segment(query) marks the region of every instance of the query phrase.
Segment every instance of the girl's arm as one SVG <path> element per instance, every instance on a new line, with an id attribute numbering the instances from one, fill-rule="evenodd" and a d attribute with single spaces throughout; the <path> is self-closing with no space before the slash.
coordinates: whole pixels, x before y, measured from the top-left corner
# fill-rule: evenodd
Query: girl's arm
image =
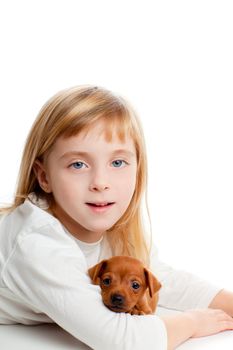
<path id="1" fill-rule="evenodd" d="M 189 272 L 182 270 L 177 270 L 162 262 L 158 258 L 158 253 L 154 245 L 152 246 L 151 255 L 151 269 L 162 285 L 162 287 L 159 292 L 159 306 L 180 311 L 185 311 L 191 309 L 207 309 L 214 298 L 223 288 L 216 286 Z"/>
<path id="2" fill-rule="evenodd" d="M 26 318 L 28 325 L 39 313 L 46 314 L 49 318 L 75 337 L 95 350 L 126 350 L 130 349 L 139 350 L 143 348 L 161 350 L 167 350 L 167 334 L 164 322 L 157 315 L 143 316 L 132 316 L 128 314 L 112 312 L 103 304 L 99 287 L 92 284 L 87 272 L 87 268 L 85 259 L 76 243 L 58 230 L 55 231 L 52 226 L 42 228 L 36 232 L 25 232 L 15 244 L 15 248 L 7 262 L 1 277 L 6 287 L 17 301 L 19 308 L 16 312 L 18 319 Z"/>
<path id="3" fill-rule="evenodd" d="M 229 291 L 223 289 L 215 296 L 209 306 L 209 308 L 216 309 L 222 309 L 232 317 L 233 317 L 233 293 Z"/>
<path id="4" fill-rule="evenodd" d="M 220 309 L 224 311 L 233 317 L 233 292 L 221 288 L 213 285 L 199 277 L 185 271 L 180 271 L 173 269 L 169 266 L 158 260 L 158 253 L 154 245 L 151 254 L 151 269 L 161 282 L 163 287 L 160 291 L 160 296 L 159 305 L 172 309 L 184 311 L 191 309 L 205 308 Z"/>
<path id="5" fill-rule="evenodd" d="M 225 329 L 233 329 L 233 320 L 229 323 L 220 323 L 219 316 L 224 322 L 225 314 L 221 314 L 216 310 L 192 311 L 173 316 L 165 316 L 160 318 L 156 315 L 140 316 L 132 316 L 128 314 L 119 314 L 112 312 L 105 307 L 102 302 L 99 287 L 92 284 L 86 273 L 85 259 L 79 254 L 79 249 L 75 244 L 71 243 L 58 234 L 56 236 L 51 227 L 46 233 L 44 228 L 42 234 L 30 233 L 19 240 L 5 267 L 2 277 L 7 287 L 19 298 L 26 308 L 30 307 L 37 312 L 41 312 L 47 315 L 55 322 L 74 336 L 96 350 L 117 350 L 130 349 L 139 350 L 143 348 L 161 350 L 174 349 L 181 343 L 191 337 L 213 334 Z"/>

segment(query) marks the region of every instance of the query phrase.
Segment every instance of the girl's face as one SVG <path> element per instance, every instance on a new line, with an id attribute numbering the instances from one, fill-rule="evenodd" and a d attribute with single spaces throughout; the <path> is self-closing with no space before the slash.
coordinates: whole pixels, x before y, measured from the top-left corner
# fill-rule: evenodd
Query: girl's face
<path id="1" fill-rule="evenodd" d="M 42 188 L 46 188 L 47 192 L 52 192 L 55 202 L 52 210 L 55 215 L 68 230 L 79 239 L 88 242 L 94 242 L 101 238 L 102 234 L 116 223 L 124 213 L 129 205 L 135 189 L 137 164 L 135 146 L 133 140 L 129 137 L 122 143 L 115 133 L 110 143 L 105 140 L 104 125 L 100 121 L 87 134 L 81 133 L 79 135 L 68 138 L 59 138 L 46 159 L 44 164 L 37 164 L 37 176 Z"/>

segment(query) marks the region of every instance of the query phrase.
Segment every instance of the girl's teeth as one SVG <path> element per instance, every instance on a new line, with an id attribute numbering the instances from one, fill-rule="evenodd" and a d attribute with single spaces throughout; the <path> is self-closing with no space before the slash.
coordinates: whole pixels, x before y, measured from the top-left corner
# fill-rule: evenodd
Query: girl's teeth
<path id="1" fill-rule="evenodd" d="M 88 204 L 99 207 L 103 207 L 108 205 L 112 203 L 109 203 L 97 204 L 93 203 L 88 203 Z"/>

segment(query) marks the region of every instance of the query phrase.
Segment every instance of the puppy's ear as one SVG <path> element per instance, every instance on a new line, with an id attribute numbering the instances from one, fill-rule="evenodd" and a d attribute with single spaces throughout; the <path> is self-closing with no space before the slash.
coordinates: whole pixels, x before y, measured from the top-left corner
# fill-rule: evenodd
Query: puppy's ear
<path id="1" fill-rule="evenodd" d="M 146 276 L 146 282 L 149 289 L 149 292 L 151 298 L 161 287 L 161 285 L 160 283 L 156 278 L 148 269 L 144 268 L 145 278 Z"/>
<path id="2" fill-rule="evenodd" d="M 102 260 L 101 262 L 92 267 L 88 270 L 89 275 L 92 280 L 93 284 L 97 284 L 98 285 L 100 281 L 99 277 L 101 276 L 103 272 L 107 265 L 107 260 Z"/>

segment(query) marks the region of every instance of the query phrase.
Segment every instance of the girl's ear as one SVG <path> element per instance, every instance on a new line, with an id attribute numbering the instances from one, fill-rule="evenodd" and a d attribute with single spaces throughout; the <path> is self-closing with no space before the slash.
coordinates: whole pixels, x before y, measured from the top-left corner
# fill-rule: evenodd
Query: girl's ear
<path id="1" fill-rule="evenodd" d="M 33 166 L 33 170 L 35 174 L 39 184 L 42 190 L 46 192 L 46 193 L 50 193 L 52 192 L 50 184 L 47 178 L 46 171 L 44 166 L 42 162 L 38 160 L 36 160 Z"/>

